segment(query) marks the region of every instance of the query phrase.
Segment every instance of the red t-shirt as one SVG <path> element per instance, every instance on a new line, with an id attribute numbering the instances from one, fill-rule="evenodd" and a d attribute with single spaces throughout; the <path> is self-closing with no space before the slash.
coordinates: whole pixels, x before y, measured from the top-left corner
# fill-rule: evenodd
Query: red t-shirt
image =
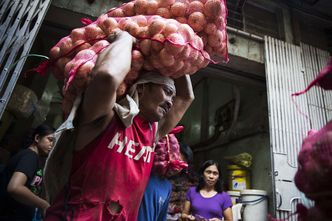
<path id="1" fill-rule="evenodd" d="M 73 160 L 72 169 L 69 183 L 57 198 L 54 204 L 47 210 L 46 221 L 60 220 L 61 217 L 65 217 L 69 220 L 84 220 L 99 221 L 118 220 L 135 221 L 137 216 L 139 206 L 150 175 L 154 154 L 154 139 L 156 132 L 156 124 L 151 124 L 142 120 L 140 117 L 136 116 L 131 126 L 125 128 L 119 118 L 115 116 L 110 124 L 104 132 L 96 139 L 80 151 L 75 152 Z M 109 207 L 110 203 L 116 201 L 122 208 L 121 213 L 115 215 L 111 213 Z M 67 203 L 64 202 L 67 196 Z"/>

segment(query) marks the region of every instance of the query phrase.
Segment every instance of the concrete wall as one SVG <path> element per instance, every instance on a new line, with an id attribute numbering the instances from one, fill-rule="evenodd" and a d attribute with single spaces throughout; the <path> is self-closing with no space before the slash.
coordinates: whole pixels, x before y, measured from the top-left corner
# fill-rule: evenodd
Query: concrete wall
<path id="1" fill-rule="evenodd" d="M 69 0 L 71 1 L 65 0 L 52 0 L 52 5 L 56 7 L 69 10 L 73 12 L 87 15 L 93 17 L 97 17 L 101 14 L 106 12 L 111 8 L 116 7 L 122 4 L 125 1 L 105 0 L 96 0 L 93 4 L 89 4 L 87 0 Z"/>

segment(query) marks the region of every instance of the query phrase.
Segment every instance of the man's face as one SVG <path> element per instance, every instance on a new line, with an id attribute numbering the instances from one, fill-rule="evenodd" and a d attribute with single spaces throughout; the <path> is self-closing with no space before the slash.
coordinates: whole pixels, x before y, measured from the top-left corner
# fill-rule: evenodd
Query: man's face
<path id="1" fill-rule="evenodd" d="M 173 105 L 173 100 L 175 96 L 175 91 L 170 87 L 166 85 L 149 83 L 148 84 L 142 85 L 140 89 L 141 93 L 139 103 L 140 107 L 140 113 L 144 119 L 150 122 L 155 122 L 161 120 L 169 111 Z"/>

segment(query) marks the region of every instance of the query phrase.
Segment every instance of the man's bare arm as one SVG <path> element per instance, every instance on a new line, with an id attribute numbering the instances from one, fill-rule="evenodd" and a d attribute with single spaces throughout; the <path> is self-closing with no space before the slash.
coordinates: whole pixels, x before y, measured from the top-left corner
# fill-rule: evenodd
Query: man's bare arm
<path id="1" fill-rule="evenodd" d="M 181 119 L 186 111 L 189 107 L 194 99 L 194 94 L 191 82 L 190 76 L 188 75 L 183 75 L 185 76 L 179 78 L 175 80 L 176 94 L 176 96 L 174 100 L 172 108 L 162 121 L 160 122 L 159 127 L 159 137 L 163 137 L 164 136 L 170 131 L 174 128 Z"/>
<path id="2" fill-rule="evenodd" d="M 113 110 L 116 98 L 116 91 L 130 69 L 131 63 L 131 55 L 134 38 L 126 32 L 118 30 L 115 34 L 115 40 L 99 55 L 95 66 L 93 70 L 94 79 L 90 83 L 84 95 L 80 119 L 80 124 L 90 123 L 99 118 L 106 115 L 112 115 L 108 118 L 111 119 L 114 114 Z"/>

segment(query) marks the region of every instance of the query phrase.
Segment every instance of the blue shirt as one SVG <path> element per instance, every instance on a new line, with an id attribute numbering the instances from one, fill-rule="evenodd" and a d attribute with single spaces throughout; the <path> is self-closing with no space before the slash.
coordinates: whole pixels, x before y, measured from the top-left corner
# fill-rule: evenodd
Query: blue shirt
<path id="1" fill-rule="evenodd" d="M 172 189 L 172 186 L 170 181 L 164 178 L 161 178 L 156 175 L 151 175 L 142 200 L 139 210 L 138 217 L 137 221 L 166 221 L 168 205 Z"/>

